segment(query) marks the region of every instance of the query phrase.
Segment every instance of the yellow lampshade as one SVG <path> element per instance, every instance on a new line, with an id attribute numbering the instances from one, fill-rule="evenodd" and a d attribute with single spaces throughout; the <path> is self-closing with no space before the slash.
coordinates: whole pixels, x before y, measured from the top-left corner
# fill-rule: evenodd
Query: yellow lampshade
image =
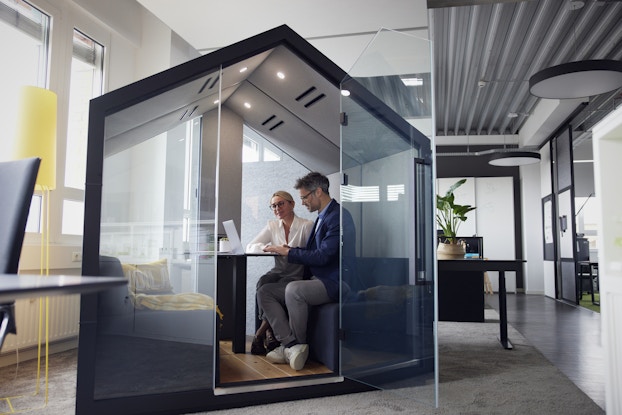
<path id="1" fill-rule="evenodd" d="M 57 121 L 57 98 L 56 94 L 46 89 L 30 86 L 21 87 L 18 109 L 18 119 L 16 133 L 16 140 L 13 153 L 13 159 L 19 159 L 37 157 L 41 158 L 41 162 L 35 186 L 39 189 L 46 187 L 50 190 L 56 189 L 56 155 Z"/>

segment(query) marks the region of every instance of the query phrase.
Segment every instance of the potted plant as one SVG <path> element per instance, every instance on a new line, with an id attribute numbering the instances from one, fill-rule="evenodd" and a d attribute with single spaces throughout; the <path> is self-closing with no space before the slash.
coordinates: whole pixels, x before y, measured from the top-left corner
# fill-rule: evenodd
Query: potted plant
<path id="1" fill-rule="evenodd" d="M 437 253 L 438 259 L 459 259 L 464 258 L 465 252 L 464 246 L 460 244 L 457 238 L 457 232 L 459 227 L 467 218 L 467 213 L 477 208 L 470 205 L 460 205 L 455 203 L 455 198 L 454 191 L 459 187 L 465 183 L 467 179 L 461 179 L 452 185 L 443 196 L 436 195 L 437 204 L 436 220 L 443 233 L 439 242 Z"/>
<path id="2" fill-rule="evenodd" d="M 231 251 L 231 245 L 228 238 L 227 237 L 223 237 L 219 239 L 219 252 L 227 252 Z"/>

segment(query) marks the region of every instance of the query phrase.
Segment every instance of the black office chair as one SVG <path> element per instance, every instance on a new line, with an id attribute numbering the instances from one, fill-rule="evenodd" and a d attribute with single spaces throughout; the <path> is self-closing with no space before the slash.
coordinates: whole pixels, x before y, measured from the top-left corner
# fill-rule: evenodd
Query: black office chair
<path id="1" fill-rule="evenodd" d="M 31 201 L 41 160 L 37 158 L 31 158 L 16 161 L 0 162 L 0 274 L 17 274 L 18 268 Z M 14 315 L 14 303 L 2 303 L 0 307 L 0 350 L 7 333 L 16 334 Z"/>

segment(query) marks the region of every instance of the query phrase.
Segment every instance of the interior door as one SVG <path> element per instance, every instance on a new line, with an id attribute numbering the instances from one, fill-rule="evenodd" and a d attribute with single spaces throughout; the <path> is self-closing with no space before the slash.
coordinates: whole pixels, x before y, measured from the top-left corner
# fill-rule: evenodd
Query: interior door
<path id="1" fill-rule="evenodd" d="M 556 196 L 556 208 L 557 230 L 556 234 L 557 244 L 556 278 L 557 282 L 557 298 L 574 304 L 578 303 L 577 293 L 575 256 L 576 248 L 576 230 L 574 208 L 574 181 L 572 163 L 572 141 L 570 128 L 563 130 L 561 134 L 553 139 L 553 155 L 555 163 L 553 173 L 553 189 Z"/>
<path id="2" fill-rule="evenodd" d="M 359 59 L 357 64 L 342 83 L 342 104 L 341 157 L 343 180 L 341 191 L 343 233 L 342 270 L 343 294 L 341 304 L 341 375 L 379 388 L 397 390 L 433 405 L 436 397 L 436 344 L 434 330 L 435 297 L 434 282 L 434 214 L 431 140 L 411 125 L 416 122 L 421 126 L 431 122 L 431 80 L 429 64 L 429 42 L 425 39 L 389 31 L 381 31 Z"/>

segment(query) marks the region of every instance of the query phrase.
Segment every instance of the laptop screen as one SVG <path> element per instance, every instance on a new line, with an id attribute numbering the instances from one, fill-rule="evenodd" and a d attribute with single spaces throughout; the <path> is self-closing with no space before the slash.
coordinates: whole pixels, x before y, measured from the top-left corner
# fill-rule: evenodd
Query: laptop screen
<path id="1" fill-rule="evenodd" d="M 231 253 L 239 255 L 245 254 L 244 249 L 241 243 L 240 238 L 233 220 L 223 221 L 223 226 L 225 230 L 228 239 L 230 243 Z"/>

